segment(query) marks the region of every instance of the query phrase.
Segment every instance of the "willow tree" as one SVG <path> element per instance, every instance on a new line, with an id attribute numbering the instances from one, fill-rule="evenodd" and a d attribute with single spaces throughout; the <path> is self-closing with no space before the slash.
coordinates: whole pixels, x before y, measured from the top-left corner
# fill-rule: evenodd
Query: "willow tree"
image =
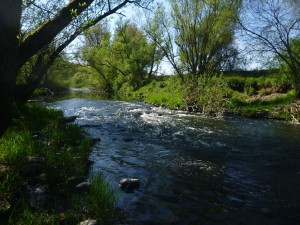
<path id="1" fill-rule="evenodd" d="M 178 48 L 180 60 L 187 72 L 198 78 L 202 74 L 211 74 L 221 63 L 221 62 L 226 60 L 223 53 L 233 41 L 233 37 L 238 15 L 238 11 L 240 4 L 240 0 L 188 0 L 170 0 L 172 11 L 172 18 L 174 18 L 175 38 L 175 42 Z"/>
<path id="2" fill-rule="evenodd" d="M 238 12 L 241 4 L 241 0 L 169 0 L 170 8 L 170 13 L 160 4 L 153 17 L 149 17 L 145 30 L 147 34 L 162 50 L 175 71 L 183 81 L 184 77 L 183 74 L 188 73 L 197 78 L 202 74 L 210 74 L 215 70 L 220 68 L 224 63 L 229 62 L 228 57 L 235 56 L 235 51 L 232 47 L 233 38 L 238 16 Z"/>
<path id="3" fill-rule="evenodd" d="M 68 3 L 56 0 L 53 5 L 51 1 L 46 2 L 41 0 L 31 1 L 12 0 L 8 1 L 0 1 L 0 77 L 0 98 L 1 102 L 0 111 L 0 138 L 10 124 L 12 116 L 12 105 L 14 101 L 16 78 L 19 70 L 33 57 L 42 51 L 55 40 L 60 39 L 65 33 L 67 37 L 76 36 L 82 32 L 76 29 L 79 27 L 83 27 L 93 22 L 98 19 L 102 19 L 131 3 L 140 5 L 151 1 L 135 0 L 137 1 L 125 0 L 108 1 L 96 0 L 72 0 Z M 44 8 L 48 15 L 45 20 L 34 23 L 26 23 L 25 12 L 29 7 Z M 31 28 L 29 33 L 23 35 L 22 31 L 28 27 Z M 58 46 L 63 48 L 68 45 L 68 41 Z M 54 55 L 58 54 L 60 50 L 59 48 Z M 46 8 L 49 4 L 52 8 Z M 38 68 L 41 72 L 44 68 Z"/>

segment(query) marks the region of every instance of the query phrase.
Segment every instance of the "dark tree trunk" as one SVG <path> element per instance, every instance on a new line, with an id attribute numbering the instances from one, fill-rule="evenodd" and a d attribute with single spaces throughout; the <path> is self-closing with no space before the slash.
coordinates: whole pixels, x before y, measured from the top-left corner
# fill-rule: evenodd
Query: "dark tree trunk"
<path id="1" fill-rule="evenodd" d="M 5 1 L 0 1 L 0 138 L 9 126 L 12 118 L 12 108 L 14 93 L 14 89 L 16 72 L 15 68 L 16 58 L 16 54 L 18 43 L 18 36 L 20 28 L 20 22 L 21 12 L 22 0 L 9 0 Z"/>
<path id="2" fill-rule="evenodd" d="M 18 69 L 22 67 L 28 60 L 40 50 L 44 47 L 50 44 L 53 40 L 65 27 L 69 25 L 74 18 L 79 15 L 87 8 L 91 5 L 94 0 L 72 0 L 66 6 L 61 9 L 53 19 L 49 20 L 26 37 L 19 47 L 18 50 Z M 76 15 L 72 15 L 71 11 L 76 11 Z"/>
<path id="3" fill-rule="evenodd" d="M 42 80 L 50 66 L 50 62 L 52 65 L 52 61 L 48 61 L 48 65 L 44 63 L 44 59 L 48 53 L 44 52 L 38 56 L 37 60 L 32 68 L 32 70 L 29 76 L 31 78 L 24 84 L 17 84 L 15 87 L 15 95 L 14 99 L 17 104 L 21 105 L 27 102 L 27 101 L 32 95 Z"/>

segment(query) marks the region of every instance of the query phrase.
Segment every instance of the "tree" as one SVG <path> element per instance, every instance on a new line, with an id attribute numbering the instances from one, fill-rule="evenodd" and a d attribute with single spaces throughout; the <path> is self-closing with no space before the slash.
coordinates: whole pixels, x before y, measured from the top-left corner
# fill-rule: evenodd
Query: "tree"
<path id="1" fill-rule="evenodd" d="M 157 11 L 152 23 L 148 23 L 146 31 L 149 36 L 157 42 L 157 43 L 165 53 L 165 55 L 177 73 L 183 78 L 183 73 L 187 72 L 196 78 L 203 74 L 210 74 L 218 68 L 232 54 L 224 54 L 232 42 L 240 4 L 240 0 L 209 0 L 205 1 L 199 0 L 169 0 L 171 7 L 171 13 L 169 17 L 161 6 Z"/>
<path id="2" fill-rule="evenodd" d="M 137 89 L 146 82 L 149 81 L 157 69 L 162 56 L 154 44 L 149 42 L 141 29 L 128 21 L 119 21 L 113 38 L 111 38 L 109 30 L 104 23 L 100 24 L 85 34 L 85 46 L 83 50 L 83 58 L 91 68 L 93 68 L 99 75 L 99 79 L 102 84 L 102 90 L 111 93 L 125 87 L 132 89 Z"/>
<path id="3" fill-rule="evenodd" d="M 44 21 L 39 21 L 29 34 L 23 36 L 21 29 L 32 24 L 21 24 L 22 19 L 22 10 L 26 10 L 29 6 L 41 4 L 45 1 L 33 1 L 11 0 L 10 1 L 0 1 L 0 47 L 1 51 L 0 56 L 0 97 L 1 101 L 0 114 L 0 138 L 10 124 L 12 116 L 12 105 L 14 101 L 16 77 L 20 68 L 28 62 L 32 57 L 40 52 L 57 38 L 62 36 L 62 33 L 75 32 L 68 34 L 71 38 L 67 38 L 67 42 L 58 45 L 57 50 L 52 53 L 54 57 L 66 46 L 73 37 L 75 38 L 82 30 L 75 27 L 84 27 L 96 20 L 100 20 L 115 12 L 128 4 L 133 3 L 139 5 L 149 2 L 140 0 L 133 1 L 127 0 L 108 1 L 88 0 L 73 0 L 63 6 L 62 1 L 54 1 L 61 4 L 54 5 L 49 12 L 49 17 Z M 35 70 L 45 70 L 44 68 L 37 65 Z M 85 15 L 84 12 L 90 12 Z M 83 18 L 87 18 L 84 20 L 79 20 Z M 46 63 L 46 67 L 50 64 Z"/>
<path id="4" fill-rule="evenodd" d="M 109 94 L 113 94 L 114 90 L 114 81 L 117 74 L 117 71 L 112 68 L 114 64 L 112 55 L 111 40 L 111 35 L 109 26 L 107 21 L 103 21 L 103 22 L 85 32 L 84 36 L 85 38 L 85 45 L 81 52 L 82 54 L 82 59 L 87 62 L 88 66 L 92 68 L 98 75 L 98 80 L 100 84 L 97 88 Z"/>
<path id="5" fill-rule="evenodd" d="M 271 53 L 271 57 L 276 56 L 288 70 L 296 93 L 296 97 L 300 98 L 300 53 L 295 46 L 295 44 L 300 35 L 300 2 L 295 0 L 249 0 L 244 2 L 242 17 L 239 22 L 240 26 L 249 39 L 246 40 L 248 47 L 252 50 L 257 51 L 266 55 Z"/>
<path id="6" fill-rule="evenodd" d="M 237 0 L 209 0 L 205 1 L 197 0 L 190 1 L 180 0 L 170 0 L 172 11 L 172 17 L 174 18 L 175 38 L 175 42 L 178 48 L 180 59 L 184 69 L 190 74 L 198 78 L 202 74 L 212 74 L 221 63 L 226 60 L 224 52 L 232 42 L 238 14 L 238 10 L 241 2 Z"/>
<path id="7" fill-rule="evenodd" d="M 143 28 L 147 36 L 152 42 L 155 46 L 155 47 L 159 49 L 162 55 L 162 59 L 164 57 L 166 58 L 182 81 L 184 80 L 183 73 L 183 69 L 178 62 L 179 55 L 177 54 L 174 33 L 172 27 L 172 23 L 169 17 L 163 4 L 159 4 L 152 18 L 149 14 L 144 27 Z"/>
<path id="8" fill-rule="evenodd" d="M 148 80 L 148 72 L 152 73 L 152 70 L 146 72 L 152 64 L 152 59 L 153 51 L 152 47 L 148 42 L 145 36 L 141 30 L 134 24 L 127 21 L 124 22 L 120 21 L 116 30 L 116 33 L 113 40 L 112 45 L 115 60 L 119 63 L 117 63 L 118 70 L 123 76 L 124 81 L 128 84 L 128 86 L 134 89 L 140 88 L 144 81 Z"/>

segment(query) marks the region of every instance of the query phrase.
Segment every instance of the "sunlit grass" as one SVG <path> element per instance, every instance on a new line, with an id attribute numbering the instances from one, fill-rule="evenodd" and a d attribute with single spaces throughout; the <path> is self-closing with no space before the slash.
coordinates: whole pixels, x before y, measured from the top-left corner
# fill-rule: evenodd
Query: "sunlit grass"
<path id="1" fill-rule="evenodd" d="M 68 178 L 73 177 L 83 177 L 87 175 L 89 164 L 87 160 L 92 141 L 88 139 L 79 127 L 73 124 L 68 124 L 64 123 L 62 113 L 56 110 L 46 108 L 36 105 L 28 104 L 23 107 L 16 110 L 16 116 L 13 127 L 10 128 L 0 140 L 0 165 L 4 172 L 0 178 L 0 199 L 8 199 L 10 204 L 14 209 L 10 217 L 9 224 L 58 224 L 57 206 L 55 202 L 49 202 L 44 206 L 47 208 L 40 207 L 34 210 L 28 207 L 28 203 L 24 203 L 29 200 L 24 185 L 29 177 L 24 177 L 23 170 L 28 163 L 29 156 L 38 156 L 44 160 L 39 163 L 42 168 L 48 186 L 52 196 L 59 196 L 64 199 L 66 210 L 64 221 L 73 221 L 77 225 L 81 211 L 72 210 L 72 198 L 79 194 L 74 190 L 76 184 L 68 182 Z M 93 188 L 90 197 L 95 193 L 96 188 Z M 2 220 L 2 212 L 0 212 L 0 225 Z M 19 199 L 23 199 L 23 204 L 18 203 Z M 107 194 L 112 193 L 107 190 Z M 102 187 L 105 184 L 101 183 Z"/>
<path id="2" fill-rule="evenodd" d="M 25 157 L 33 152 L 35 147 L 34 144 L 35 144 L 32 137 L 31 133 L 27 130 L 23 130 L 20 132 L 9 130 L 0 140 L 0 162 L 5 162 L 9 164 L 18 161 L 18 162 L 24 160 Z"/>

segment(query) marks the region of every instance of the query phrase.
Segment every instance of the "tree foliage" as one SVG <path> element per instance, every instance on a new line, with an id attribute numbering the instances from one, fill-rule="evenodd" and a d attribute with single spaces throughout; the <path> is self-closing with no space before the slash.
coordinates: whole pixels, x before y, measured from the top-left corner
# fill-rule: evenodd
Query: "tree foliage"
<path id="1" fill-rule="evenodd" d="M 111 37 L 110 31 L 104 23 L 98 25 L 85 34 L 85 41 L 86 43 L 82 53 L 84 59 L 90 67 L 94 69 L 99 74 L 100 86 L 101 89 L 111 93 L 122 88 L 137 89 L 150 80 L 155 72 L 155 67 L 161 58 L 158 57 L 157 50 L 153 44 L 149 42 L 141 29 L 140 29 L 134 24 L 127 21 L 123 22 L 119 21 L 113 37 Z"/>
<path id="2" fill-rule="evenodd" d="M 225 60 L 225 56 L 224 52 L 229 51 L 228 47 L 233 41 L 233 36 L 238 14 L 238 10 L 240 2 L 236 0 L 211 0 L 207 1 L 195 0 L 191 1 L 177 0 L 170 0 L 172 11 L 172 17 L 174 18 L 175 38 L 175 42 L 177 46 L 181 62 L 185 70 L 197 77 L 205 73 L 210 74 Z"/>
<path id="3" fill-rule="evenodd" d="M 146 29 L 147 33 L 157 44 L 163 51 L 178 75 L 182 76 L 187 72 L 195 77 L 199 77 L 202 74 L 210 74 L 217 69 L 225 65 L 229 58 L 235 55 L 235 51 L 232 46 L 234 31 L 238 15 L 238 10 L 240 6 L 240 1 L 236 0 L 211 0 L 207 1 L 195 0 L 169 0 L 171 7 L 171 15 L 167 14 L 162 6 L 158 8 L 152 22 L 148 22 Z"/>

